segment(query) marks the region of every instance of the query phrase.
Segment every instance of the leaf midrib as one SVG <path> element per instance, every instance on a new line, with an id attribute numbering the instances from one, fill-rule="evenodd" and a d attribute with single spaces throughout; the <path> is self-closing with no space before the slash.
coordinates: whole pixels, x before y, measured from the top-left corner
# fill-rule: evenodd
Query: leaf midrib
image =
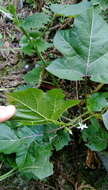
<path id="1" fill-rule="evenodd" d="M 89 45 L 88 54 L 86 66 L 86 77 L 88 73 L 88 69 L 90 62 L 90 56 L 91 52 L 92 38 L 93 31 L 94 19 L 94 12 L 92 8 L 92 20 L 91 27 L 90 38 L 89 42 L 90 41 Z"/>
<path id="2" fill-rule="evenodd" d="M 50 120 L 47 118 L 39 112 L 38 111 L 33 109 L 29 106 L 27 105 L 23 102 L 16 98 L 12 96 L 8 95 L 10 98 L 14 98 L 14 100 L 15 100 L 29 109 L 33 112 L 44 118 L 46 120 Z"/>

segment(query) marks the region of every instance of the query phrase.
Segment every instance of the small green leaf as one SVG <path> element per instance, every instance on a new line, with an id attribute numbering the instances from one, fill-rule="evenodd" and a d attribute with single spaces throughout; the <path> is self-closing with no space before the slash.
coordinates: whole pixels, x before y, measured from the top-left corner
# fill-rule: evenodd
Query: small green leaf
<path id="1" fill-rule="evenodd" d="M 107 111 L 102 115 L 104 124 L 106 129 L 108 130 L 108 111 Z"/>
<path id="2" fill-rule="evenodd" d="M 20 43 L 21 49 L 24 54 L 31 55 L 36 52 L 34 50 L 34 49 L 32 44 L 29 40 L 25 35 L 23 35 L 20 41 Z"/>
<path id="3" fill-rule="evenodd" d="M 24 79 L 26 83 L 33 85 L 37 85 L 40 84 L 42 75 L 43 68 L 39 66 L 35 68 L 26 74 L 24 75 Z"/>
<path id="4" fill-rule="evenodd" d="M 93 94 L 89 97 L 87 99 L 87 107 L 89 111 L 94 112 L 100 111 L 107 106 L 108 106 L 108 102 L 106 98 L 106 95 L 108 99 L 108 93 L 96 93 L 94 94 Z"/>
<path id="5" fill-rule="evenodd" d="M 34 44 L 34 48 L 35 48 L 39 51 L 37 52 L 41 52 L 40 53 L 45 51 L 52 46 L 52 45 L 44 40 L 45 39 L 39 38 L 41 39 L 37 39 Z"/>
<path id="6" fill-rule="evenodd" d="M 45 27 L 43 26 L 49 22 L 49 16 L 44 13 L 36 13 L 31 16 L 28 16 L 23 22 L 21 25 L 21 27 L 22 27 L 26 30 L 30 31 L 32 29 L 39 29 Z"/>
<path id="7" fill-rule="evenodd" d="M 31 36 L 30 35 L 31 40 L 28 39 L 28 37 L 24 36 L 23 35 L 20 41 L 20 45 L 23 52 L 28 55 L 32 55 L 33 53 L 37 53 L 37 54 L 45 51 L 53 45 L 49 43 L 44 40 L 41 36 L 36 36 L 35 34 L 37 33 L 33 34 L 34 33 L 30 34 Z"/>
<path id="8" fill-rule="evenodd" d="M 60 131 L 56 134 L 58 135 L 54 138 L 53 144 L 56 149 L 56 151 L 58 151 L 62 149 L 66 144 L 67 146 L 70 140 L 70 137 L 68 132 L 66 131 Z"/>
<path id="9" fill-rule="evenodd" d="M 63 5 L 61 4 L 52 4 L 50 7 L 53 12 L 57 15 L 59 15 L 69 17 L 75 17 L 79 15 L 87 9 L 90 8 L 91 4 L 92 6 L 91 2 L 85 1 L 87 2 L 83 2 L 76 4 L 72 4 L 74 5 L 68 4 Z"/>
<path id="10" fill-rule="evenodd" d="M 20 122 L 21 123 L 29 125 L 40 124 L 42 124 L 54 122 L 59 119 L 63 112 L 69 108 L 79 104 L 79 100 L 64 100 L 64 95 L 62 91 L 63 90 L 55 89 L 51 90 L 46 93 L 45 94 L 42 90 L 38 89 L 31 88 L 23 91 L 13 92 L 15 93 L 9 93 L 7 94 L 8 100 L 11 104 L 16 105 L 17 110 L 15 120 Z"/>

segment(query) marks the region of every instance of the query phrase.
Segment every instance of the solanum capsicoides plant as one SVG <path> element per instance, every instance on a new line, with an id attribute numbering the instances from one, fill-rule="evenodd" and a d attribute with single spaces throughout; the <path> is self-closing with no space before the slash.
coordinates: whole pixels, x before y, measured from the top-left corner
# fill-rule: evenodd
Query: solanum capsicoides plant
<path id="1" fill-rule="evenodd" d="M 97 93 L 89 95 L 88 97 L 80 101 L 79 100 L 65 100 L 65 96 L 62 90 L 58 89 L 54 89 L 44 93 L 42 90 L 33 88 L 27 88 L 29 89 L 16 91 L 12 93 L 8 93 L 7 96 L 8 102 L 15 105 L 17 110 L 15 117 L 10 121 L 0 125 L 0 153 L 4 155 L 13 155 L 13 163 L 9 162 L 13 169 L 5 175 L 1 176 L 0 180 L 2 180 L 16 172 L 17 170 L 23 175 L 29 178 L 42 179 L 53 174 L 53 165 L 50 159 L 54 149 L 59 150 L 69 143 L 70 139 L 69 133 L 73 134 L 71 130 L 74 126 L 82 129 L 82 137 L 88 147 L 93 150 L 97 151 L 101 151 L 106 149 L 108 145 L 107 120 L 108 93 Z M 79 13 L 78 10 L 73 25 L 70 29 L 57 32 L 54 39 L 54 46 L 65 56 L 54 61 L 46 68 L 49 72 L 60 78 L 74 81 L 81 80 L 86 80 L 86 77 L 90 77 L 91 80 L 95 82 L 108 83 L 108 76 L 107 72 L 108 68 L 108 41 L 107 37 L 108 29 L 108 25 L 93 7 L 87 6 L 84 10 Z M 75 117 L 72 115 L 72 119 L 64 117 L 63 113 L 74 106 L 78 106 L 80 102 L 84 107 L 85 112 Z M 28 30 L 29 25 L 27 20 L 31 21 L 32 17 L 20 24 L 16 17 L 17 26 L 19 25 L 23 28 L 22 30 L 25 36 L 30 43 L 29 37 L 39 37 L 37 31 L 35 34 Z M 103 126 L 103 119 L 106 129 Z"/>
<path id="2" fill-rule="evenodd" d="M 64 145 L 68 144 L 70 139 L 69 134 L 67 130 L 63 130 L 58 132 L 57 131 L 61 129 L 60 127 L 64 128 L 65 124 L 64 122 L 60 120 L 63 113 L 65 111 L 69 108 L 77 105 L 81 101 L 77 100 L 64 100 L 64 94 L 61 89 L 57 89 L 51 90 L 46 93 L 39 89 L 32 88 L 25 90 L 6 94 L 9 102 L 15 105 L 17 110 L 16 115 L 13 119 L 13 121 L 8 122 L 4 124 L 0 124 L 0 153 L 7 154 L 16 154 L 14 162 L 15 170 L 17 169 L 21 173 L 29 178 L 37 178 L 42 179 L 52 174 L 53 172 L 53 166 L 49 159 L 50 159 L 53 149 L 60 150 Z M 11 170 L 9 174 L 8 173 L 4 176 L 1 176 L 1 180 L 4 179 L 16 171 Z"/>

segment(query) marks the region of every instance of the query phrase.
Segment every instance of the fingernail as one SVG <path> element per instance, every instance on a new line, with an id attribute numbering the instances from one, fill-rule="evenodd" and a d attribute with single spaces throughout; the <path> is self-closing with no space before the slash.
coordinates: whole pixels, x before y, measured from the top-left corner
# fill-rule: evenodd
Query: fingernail
<path id="1" fill-rule="evenodd" d="M 13 105 L 8 105 L 7 107 L 6 105 L 6 110 L 11 113 L 11 115 L 15 114 L 16 110 L 15 106 Z"/>

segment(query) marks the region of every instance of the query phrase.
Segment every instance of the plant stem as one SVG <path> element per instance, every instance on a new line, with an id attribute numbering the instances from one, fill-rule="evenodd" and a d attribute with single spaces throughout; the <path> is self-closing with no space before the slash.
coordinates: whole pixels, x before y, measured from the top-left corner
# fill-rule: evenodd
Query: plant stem
<path id="1" fill-rule="evenodd" d="M 95 93 L 99 91 L 104 85 L 103 83 L 102 83 L 98 85 L 94 91 L 93 89 L 93 93 Z"/>
<path id="2" fill-rule="evenodd" d="M 60 127 L 49 132 L 49 134 L 52 133 L 59 131 L 59 130 L 69 127 L 69 129 L 75 128 L 74 127 L 78 126 L 78 123 L 77 123 L 73 125 L 73 123 L 72 124 L 71 123 L 68 123 L 66 124 L 65 122 L 63 127 L 63 125 Z M 94 117 L 95 114 L 91 115 L 83 120 L 81 121 L 84 122 L 90 119 L 90 118 Z M 73 125 L 72 127 L 71 125 Z M 69 127 L 70 126 L 70 127 Z"/>
<path id="3" fill-rule="evenodd" d="M 5 174 L 1 176 L 0 177 L 0 181 L 2 181 L 11 176 L 15 174 L 17 169 L 18 168 L 15 168 L 11 170 Z"/>
<path id="4" fill-rule="evenodd" d="M 37 48 L 37 53 L 40 58 L 44 64 L 44 66 L 47 65 L 46 61 L 43 56 L 38 50 Z"/>
<path id="5" fill-rule="evenodd" d="M 67 124 L 70 125 L 68 124 L 72 125 L 73 124 L 78 120 L 86 115 L 87 115 L 91 112 L 87 111 L 86 112 L 82 114 L 74 119 L 70 119 L 66 117 L 64 117 L 62 118 L 69 120 L 67 121 L 71 121 L 70 122 L 66 124 L 65 122 L 66 126 Z"/>
<path id="6" fill-rule="evenodd" d="M 89 111 L 86 111 L 86 112 L 77 117 L 72 121 L 75 122 L 86 115 L 90 114 L 89 113 Z"/>

